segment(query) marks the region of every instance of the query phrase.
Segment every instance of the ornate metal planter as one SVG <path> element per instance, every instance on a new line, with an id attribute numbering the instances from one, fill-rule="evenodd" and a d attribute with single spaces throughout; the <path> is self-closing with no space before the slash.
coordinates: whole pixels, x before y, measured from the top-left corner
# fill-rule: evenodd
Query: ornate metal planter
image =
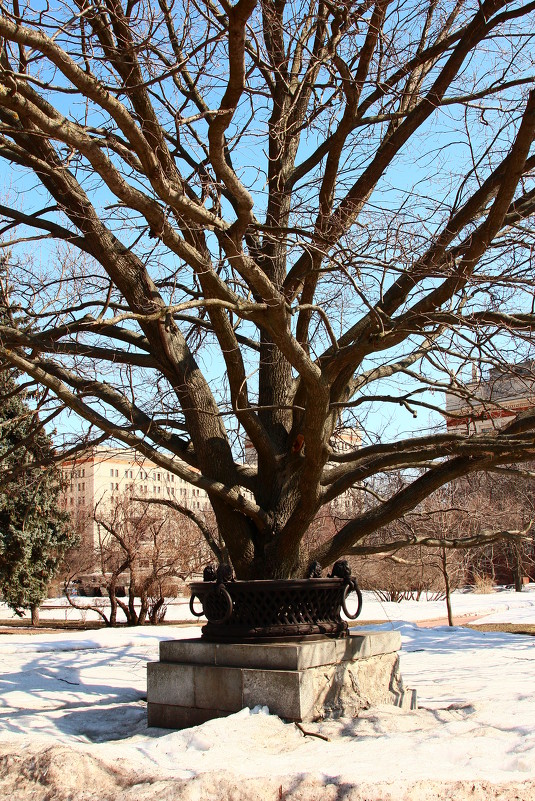
<path id="1" fill-rule="evenodd" d="M 347 637 L 348 623 L 340 617 L 342 610 L 349 619 L 356 619 L 360 613 L 362 605 L 362 597 L 356 582 L 347 571 L 344 577 L 313 578 L 290 580 L 233 581 L 219 569 L 217 579 L 191 583 L 190 611 L 197 617 L 205 616 L 209 622 L 202 629 L 202 639 L 218 642 L 247 642 L 292 640 L 318 636 Z M 351 592 L 357 593 L 358 605 L 356 613 L 350 614 L 346 605 L 346 599 Z M 196 609 L 196 599 L 202 604 L 202 609 Z"/>

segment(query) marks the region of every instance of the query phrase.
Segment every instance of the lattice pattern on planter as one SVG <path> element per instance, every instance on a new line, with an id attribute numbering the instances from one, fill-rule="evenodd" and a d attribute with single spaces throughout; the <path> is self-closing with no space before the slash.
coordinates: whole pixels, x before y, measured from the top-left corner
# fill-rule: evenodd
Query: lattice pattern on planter
<path id="1" fill-rule="evenodd" d="M 328 621 L 339 615 L 343 588 L 334 594 L 331 589 L 307 588 L 292 589 L 262 590 L 251 592 L 238 588 L 231 590 L 234 605 L 233 620 L 236 624 L 259 627 L 277 624 L 283 624 L 316 623 L 320 621 Z"/>
<path id="2" fill-rule="evenodd" d="M 322 634 L 342 636 L 347 632 L 347 623 L 340 618 L 340 610 L 348 583 L 341 578 L 320 578 L 307 580 L 232 582 L 221 584 L 214 582 L 197 582 L 191 585 L 192 601 L 198 597 L 209 623 L 203 628 L 203 638 L 213 640 L 236 640 L 273 639 Z"/>

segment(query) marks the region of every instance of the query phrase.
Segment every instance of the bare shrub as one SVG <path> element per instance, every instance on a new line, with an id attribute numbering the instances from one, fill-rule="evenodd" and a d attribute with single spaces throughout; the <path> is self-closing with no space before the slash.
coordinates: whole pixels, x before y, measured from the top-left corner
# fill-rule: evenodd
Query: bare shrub
<path id="1" fill-rule="evenodd" d="M 487 575 L 481 574 L 476 574 L 474 577 L 473 591 L 477 594 L 489 594 L 495 592 L 495 586 L 493 581 L 491 577 Z"/>
<path id="2" fill-rule="evenodd" d="M 181 591 L 186 578 L 203 567 L 213 556 L 201 531 L 190 519 L 162 505 L 142 502 L 125 493 L 106 503 L 102 502 L 95 507 L 94 518 L 97 524 L 98 538 L 94 544 L 86 540 L 85 547 L 75 549 L 71 552 L 65 579 L 65 590 L 70 603 L 80 609 L 91 608 L 97 612 L 107 626 L 116 626 L 119 609 L 123 612 L 128 625 L 157 624 L 164 620 L 169 600 Z M 83 607 L 77 602 L 72 590 L 82 581 L 91 579 L 96 592 L 106 593 L 110 607 L 109 613 L 101 599 Z"/>

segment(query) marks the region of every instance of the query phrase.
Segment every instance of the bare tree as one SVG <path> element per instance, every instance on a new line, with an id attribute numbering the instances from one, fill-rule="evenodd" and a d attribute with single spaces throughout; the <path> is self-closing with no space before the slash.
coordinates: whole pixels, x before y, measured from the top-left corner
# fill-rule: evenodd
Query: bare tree
<path id="1" fill-rule="evenodd" d="M 137 501 L 126 493 L 110 502 L 97 504 L 93 512 L 93 518 L 97 525 L 98 540 L 94 543 L 85 542 L 85 546 L 73 549 L 66 562 L 64 587 L 71 605 L 82 610 L 92 609 L 98 613 L 107 626 L 116 626 L 118 613 L 121 609 L 128 625 L 156 624 L 164 619 L 167 607 L 166 600 L 176 595 L 178 587 L 187 577 L 201 570 L 213 557 L 201 529 L 185 516 L 162 509 L 162 505 Z M 104 589 L 110 606 L 109 610 L 100 603 L 80 606 L 72 590 L 90 574 L 99 590 Z"/>
<path id="2" fill-rule="evenodd" d="M 479 435 L 445 432 L 376 438 L 375 421 L 386 410 L 442 410 L 444 392 L 472 401 L 466 365 L 499 366 L 529 356 L 533 323 L 533 253 L 535 98 L 532 55 L 535 3 L 504 0 L 310 2 L 240 0 L 236 2 L 75 0 L 52 6 L 29 2 L 0 5 L 0 156 L 14 166 L 0 228 L 13 254 L 8 280 L 15 286 L 0 331 L 0 358 L 46 389 L 51 413 L 62 405 L 86 421 L 85 442 L 104 435 L 133 448 L 208 493 L 221 537 L 240 578 L 303 576 L 309 551 L 301 543 L 321 507 L 373 476 L 406 470 L 409 481 L 355 513 L 311 554 L 326 567 L 341 555 L 370 553 L 369 539 L 454 478 L 535 457 L 535 409 L 524 412 L 503 427 Z M 331 438 L 340 427 L 355 428 L 357 416 L 364 433 L 363 446 L 338 453 Z M 245 466 L 237 444 L 246 442 L 257 461 Z"/>
<path id="3" fill-rule="evenodd" d="M 527 471 L 510 469 L 514 476 L 501 471 L 498 475 L 483 473 L 470 475 L 456 480 L 427 498 L 413 510 L 370 538 L 368 545 L 370 553 L 360 564 L 360 583 L 363 588 L 374 590 L 384 600 L 397 601 L 407 598 L 419 599 L 423 592 L 446 598 L 449 623 L 453 626 L 450 598 L 451 591 L 463 585 L 492 585 L 496 583 L 514 583 L 517 590 L 521 589 L 522 577 L 533 573 L 534 536 L 533 527 L 532 479 Z M 405 478 L 391 473 L 389 481 L 402 482 Z"/>
<path id="4" fill-rule="evenodd" d="M 461 495 L 458 480 L 427 497 L 414 509 L 368 538 L 369 555 L 361 557 L 359 567 L 359 582 L 362 588 L 374 591 L 379 598 L 386 601 L 418 600 L 422 597 L 437 600 L 445 598 L 448 606 L 450 591 L 467 583 L 468 567 L 472 551 L 467 544 L 483 542 L 496 533 L 488 524 L 492 520 L 488 507 L 479 507 L 477 498 L 467 492 L 460 498 L 452 499 L 452 490 Z M 400 473 L 392 473 L 377 485 L 383 495 L 393 494 L 410 479 Z M 485 508 L 484 524 L 478 511 Z M 503 536 L 512 539 L 516 534 L 504 532 Z"/>
<path id="5" fill-rule="evenodd" d="M 511 538 L 506 537 L 470 553 L 469 562 L 469 580 L 474 581 L 486 577 L 495 584 L 513 584 L 516 591 L 520 593 L 526 580 L 535 579 L 535 505 L 533 496 L 535 475 L 532 469 L 533 465 L 527 465 L 523 468 L 510 468 L 506 470 L 502 468 L 491 474 L 474 475 L 459 482 L 459 494 L 470 495 L 472 499 L 472 505 L 477 508 L 477 514 L 488 526 L 490 521 L 495 528 L 511 528 L 523 531 L 523 536 Z"/>

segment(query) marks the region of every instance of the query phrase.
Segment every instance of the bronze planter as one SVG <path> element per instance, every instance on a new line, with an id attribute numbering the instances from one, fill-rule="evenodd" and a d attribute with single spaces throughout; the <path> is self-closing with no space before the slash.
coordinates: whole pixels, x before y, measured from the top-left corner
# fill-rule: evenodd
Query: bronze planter
<path id="1" fill-rule="evenodd" d="M 258 642 L 290 640 L 321 636 L 346 637 L 349 623 L 341 618 L 341 610 L 351 619 L 355 619 L 361 613 L 362 597 L 355 580 L 350 578 L 309 578 L 311 579 L 235 581 L 221 582 L 216 581 L 191 582 L 190 610 L 197 617 L 205 616 L 209 622 L 202 628 L 202 639 L 215 642 Z M 346 605 L 346 599 L 351 592 L 356 592 L 358 599 L 358 607 L 356 614 L 349 614 Z M 196 608 L 196 599 L 201 603 L 202 610 Z"/>

